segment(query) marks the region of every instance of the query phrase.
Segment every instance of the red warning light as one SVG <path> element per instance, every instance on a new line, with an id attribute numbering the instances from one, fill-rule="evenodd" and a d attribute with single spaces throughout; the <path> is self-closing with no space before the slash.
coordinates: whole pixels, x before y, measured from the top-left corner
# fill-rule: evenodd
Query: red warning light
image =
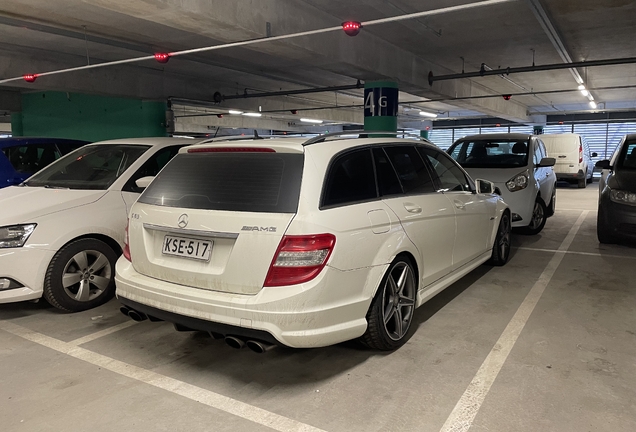
<path id="1" fill-rule="evenodd" d="M 298 112 L 297 110 L 291 110 L 291 114 L 295 115 L 299 113 Z"/>
<path id="2" fill-rule="evenodd" d="M 507 95 L 503 95 L 503 99 L 507 101 L 509 101 L 511 99 L 512 95 L 510 94 L 505 94 Z"/>
<path id="3" fill-rule="evenodd" d="M 559 125 L 563 125 L 565 123 L 563 121 L 559 121 L 558 123 Z"/>
<path id="4" fill-rule="evenodd" d="M 501 127 L 501 124 L 497 123 L 496 126 L 497 127 Z"/>
<path id="5" fill-rule="evenodd" d="M 426 126 L 425 129 L 425 130 L 429 131 L 427 130 L 430 130 L 430 126 Z"/>
<path id="6" fill-rule="evenodd" d="M 154 57 L 159 63 L 166 63 L 168 62 L 170 58 L 170 54 L 168 53 L 156 53 L 155 52 Z"/>
<path id="7" fill-rule="evenodd" d="M 23 74 L 23 79 L 27 82 L 32 83 L 37 79 L 38 75 L 36 74 L 25 74 L 24 76 Z"/>
<path id="8" fill-rule="evenodd" d="M 362 25 L 360 22 L 354 21 L 347 21 L 343 23 L 342 22 L 342 27 L 345 33 L 349 36 L 355 36 L 359 34 L 361 27 L 362 29 Z"/>
<path id="9" fill-rule="evenodd" d="M 216 116 L 219 118 L 223 118 L 223 114 L 217 114 Z"/>

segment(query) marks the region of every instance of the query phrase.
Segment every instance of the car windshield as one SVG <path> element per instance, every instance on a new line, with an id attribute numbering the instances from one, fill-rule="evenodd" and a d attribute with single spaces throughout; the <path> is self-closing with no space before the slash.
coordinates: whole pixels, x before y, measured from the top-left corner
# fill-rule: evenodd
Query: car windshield
<path id="1" fill-rule="evenodd" d="M 528 160 L 528 140 L 496 139 L 481 139 L 477 140 L 465 140 L 456 142 L 448 151 L 451 157 L 457 161 L 463 168 L 510 168 L 527 166 Z"/>
<path id="2" fill-rule="evenodd" d="M 632 141 L 627 141 L 624 145 L 618 160 L 617 163 L 619 169 L 636 170 L 636 140 L 630 140 Z"/>
<path id="3" fill-rule="evenodd" d="M 85 146 L 63 157 L 28 179 L 23 185 L 35 187 L 44 187 L 78 189 L 105 190 L 131 166 L 151 146 L 120 144 L 102 144 Z"/>

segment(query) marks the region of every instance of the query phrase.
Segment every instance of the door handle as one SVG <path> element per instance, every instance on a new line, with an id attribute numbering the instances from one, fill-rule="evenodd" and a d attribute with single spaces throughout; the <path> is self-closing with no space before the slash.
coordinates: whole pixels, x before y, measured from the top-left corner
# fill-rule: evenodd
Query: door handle
<path id="1" fill-rule="evenodd" d="M 412 203 L 404 203 L 404 208 L 410 213 L 418 214 L 422 212 L 422 208 Z"/>
<path id="2" fill-rule="evenodd" d="M 461 210 L 464 210 L 465 208 L 465 204 L 460 201 L 456 200 L 454 200 L 455 207 Z"/>

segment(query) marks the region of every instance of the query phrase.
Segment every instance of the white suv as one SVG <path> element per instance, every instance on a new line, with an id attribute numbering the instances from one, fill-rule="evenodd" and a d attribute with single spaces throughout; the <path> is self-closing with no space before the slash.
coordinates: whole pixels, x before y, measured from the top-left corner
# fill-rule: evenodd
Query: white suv
<path id="1" fill-rule="evenodd" d="M 178 330 L 204 330 L 237 348 L 248 346 L 259 353 L 276 344 L 294 347 L 321 347 L 360 337 L 370 348 L 393 350 L 405 342 L 415 308 L 484 262 L 502 265 L 509 259 L 511 214 L 491 182 L 475 182 L 450 158 L 431 143 L 395 138 L 353 138 L 322 136 L 306 141 L 294 138 L 206 143 L 182 149 L 145 191 L 129 213 L 128 244 L 116 267 L 116 295 L 124 305 L 121 310 L 135 320 L 163 320 L 174 323 Z"/>

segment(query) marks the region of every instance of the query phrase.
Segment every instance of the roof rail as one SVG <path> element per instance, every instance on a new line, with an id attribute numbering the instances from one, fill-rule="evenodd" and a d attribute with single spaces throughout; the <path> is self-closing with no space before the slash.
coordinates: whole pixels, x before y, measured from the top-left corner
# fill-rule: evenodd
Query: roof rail
<path id="1" fill-rule="evenodd" d="M 413 137 L 423 142 L 433 144 L 431 141 L 416 134 L 406 132 L 384 131 L 349 130 L 345 131 L 335 132 L 319 135 L 306 141 L 301 145 L 306 146 L 324 142 L 329 138 L 336 137 L 359 134 L 357 138 L 367 138 L 371 135 L 395 135 L 396 137 L 403 136 Z"/>

